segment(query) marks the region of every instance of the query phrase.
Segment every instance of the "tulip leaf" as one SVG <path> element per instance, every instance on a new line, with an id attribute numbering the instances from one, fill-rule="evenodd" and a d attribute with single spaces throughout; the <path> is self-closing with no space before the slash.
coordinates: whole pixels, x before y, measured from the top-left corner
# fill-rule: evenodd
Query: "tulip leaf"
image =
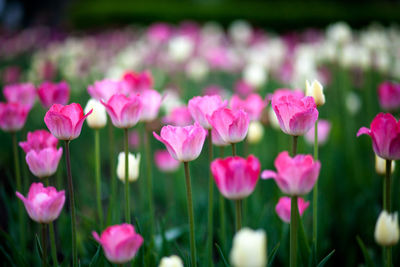
<path id="1" fill-rule="evenodd" d="M 2 255 L 3 255 L 5 259 L 7 259 L 8 264 L 10 264 L 10 266 L 16 266 L 13 262 L 12 258 L 3 247 L 3 246 L 0 245 L 0 251 Z"/>
<path id="2" fill-rule="evenodd" d="M 278 244 L 274 246 L 276 247 L 273 248 L 268 256 L 268 265 L 269 267 L 272 266 L 273 263 L 276 256 L 278 250 L 280 246 L 280 243 L 276 243 Z"/>
<path id="3" fill-rule="evenodd" d="M 356 238 L 362 252 L 364 257 L 365 263 L 367 267 L 373 267 L 374 265 L 374 264 L 366 247 L 364 243 L 360 237 L 358 235 Z"/>
<path id="4" fill-rule="evenodd" d="M 220 254 L 220 255 L 225 267 L 229 267 L 230 266 L 227 261 L 221 248 L 216 242 L 215 245 L 217 248 Z"/>
<path id="5" fill-rule="evenodd" d="M 321 262 L 316 266 L 319 267 L 323 267 L 325 264 L 330 258 L 330 257 L 334 254 L 335 250 L 332 250 L 326 257 L 321 260 Z"/>
<path id="6" fill-rule="evenodd" d="M 17 266 L 25 266 L 27 265 L 25 255 L 20 254 L 20 249 L 16 246 L 15 242 L 12 237 L 8 234 L 2 229 L 0 227 L 0 236 L 2 241 L 3 239 L 3 244 L 1 245 L 7 245 L 8 251 L 12 252 L 12 257 Z M 4 247 L 1 247 L 1 251 L 6 255 L 9 255 Z"/>
<path id="7" fill-rule="evenodd" d="M 89 263 L 89 267 L 93 266 L 97 266 L 99 265 L 101 250 L 101 245 L 99 245 L 97 249 L 95 254 L 91 260 L 90 265 Z"/>
<path id="8" fill-rule="evenodd" d="M 40 240 L 37 234 L 35 234 L 36 246 L 36 248 L 41 260 L 43 261 L 43 260 L 47 261 L 47 259 L 44 259 L 42 246 L 41 245 Z"/>
<path id="9" fill-rule="evenodd" d="M 298 222 L 299 222 L 298 226 L 299 242 L 299 250 L 302 260 L 305 264 L 306 267 L 308 265 L 306 261 L 308 261 L 310 257 L 311 252 L 307 237 L 305 232 L 303 223 L 301 217 L 300 217 L 298 212 L 297 211 Z"/>

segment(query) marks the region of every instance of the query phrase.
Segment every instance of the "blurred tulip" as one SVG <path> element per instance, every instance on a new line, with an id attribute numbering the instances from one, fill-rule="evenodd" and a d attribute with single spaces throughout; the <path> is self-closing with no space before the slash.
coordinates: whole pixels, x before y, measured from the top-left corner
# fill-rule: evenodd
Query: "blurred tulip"
<path id="1" fill-rule="evenodd" d="M 44 187 L 42 183 L 33 183 L 30 187 L 27 198 L 18 192 L 16 192 L 17 197 L 22 200 L 28 213 L 30 218 L 35 221 L 39 223 L 49 223 L 57 219 L 60 213 L 65 201 L 65 190 L 57 191 L 53 186 Z"/>
<path id="2" fill-rule="evenodd" d="M 34 150 L 37 152 L 45 148 L 52 147 L 52 148 L 56 148 L 57 147 L 58 139 L 54 137 L 51 133 L 45 130 L 36 130 L 33 132 L 28 132 L 27 137 L 27 141 L 18 143 L 20 144 L 19 145 L 27 154 L 30 150 Z"/>
<path id="3" fill-rule="evenodd" d="M 107 103 L 102 100 L 101 99 L 101 103 L 105 106 L 114 126 L 118 128 L 128 128 L 132 127 L 137 124 L 140 118 L 142 111 L 142 101 L 139 95 L 134 95 L 130 97 L 120 94 L 114 94 L 107 102 Z"/>
<path id="4" fill-rule="evenodd" d="M 375 231 L 374 236 L 375 236 L 375 240 L 379 245 L 384 246 L 392 246 L 398 243 L 399 239 L 399 231 L 398 216 L 397 212 L 390 214 L 386 211 L 382 211 L 379 216 L 375 227 Z"/>
<path id="5" fill-rule="evenodd" d="M 95 240 L 102 245 L 104 253 L 107 259 L 111 262 L 117 264 L 123 264 L 128 262 L 132 260 L 143 243 L 143 239 L 141 235 L 135 232 L 134 226 L 124 223 L 124 224 L 109 226 L 100 236 L 95 232 L 91 232 Z"/>
<path id="6" fill-rule="evenodd" d="M 247 141 L 251 144 L 255 144 L 259 143 L 262 139 L 264 135 L 264 128 L 262 124 L 258 121 L 252 121 L 251 123 L 250 121 L 247 137 Z"/>
<path id="7" fill-rule="evenodd" d="M 264 230 L 260 230 L 254 231 L 248 228 L 243 228 L 235 234 L 233 241 L 232 249 L 230 253 L 230 259 L 232 266 L 237 267 L 265 267 L 267 263 L 267 238 L 266 234 Z"/>
<path id="8" fill-rule="evenodd" d="M 92 109 L 85 115 L 80 105 L 76 103 L 72 103 L 72 104 L 64 106 L 59 104 L 54 104 L 46 113 L 44 120 L 46 125 L 50 131 L 54 136 L 60 140 L 71 140 L 75 139 L 80 136 L 82 126 L 85 119 L 88 116 L 92 113 Z"/>
<path id="9" fill-rule="evenodd" d="M 194 123 L 191 115 L 187 106 L 180 106 L 182 107 L 177 107 L 172 109 L 169 114 L 162 119 L 163 124 L 170 124 L 174 126 L 187 126 Z"/>
<path id="10" fill-rule="evenodd" d="M 94 111 L 87 117 L 86 121 L 89 127 L 94 129 L 98 129 L 102 128 L 106 125 L 107 121 L 107 115 L 105 107 L 97 100 L 92 98 L 90 98 L 84 110 L 85 113 L 91 112 L 89 111 L 92 110 Z"/>
<path id="11" fill-rule="evenodd" d="M 261 116 L 261 114 L 266 105 L 265 101 L 262 99 L 260 95 L 256 94 L 251 94 L 246 97 L 246 99 L 242 99 L 237 95 L 233 95 L 230 101 L 230 106 L 233 110 L 237 110 L 241 109 L 245 111 L 248 115 L 250 120 L 252 121 L 259 120 Z"/>
<path id="12" fill-rule="evenodd" d="M 93 85 L 89 85 L 87 89 L 88 92 L 91 97 L 99 101 L 104 100 L 106 103 L 113 95 L 118 94 L 123 94 L 127 95 L 128 94 L 128 90 L 127 85 L 124 85 L 124 83 L 125 82 L 108 79 L 104 79 L 99 81 L 95 81 Z"/>
<path id="13" fill-rule="evenodd" d="M 178 256 L 174 255 L 171 256 L 162 258 L 158 267 L 184 267 L 182 260 Z"/>
<path id="14" fill-rule="evenodd" d="M 194 49 L 194 42 L 189 38 L 185 36 L 177 36 L 170 39 L 168 45 L 168 58 L 174 62 L 179 63 L 186 61 L 191 55 Z"/>
<path id="15" fill-rule="evenodd" d="M 128 139 L 129 145 L 130 147 L 135 149 L 139 148 L 140 142 L 140 137 L 139 132 L 135 130 L 131 130 L 130 132 L 129 130 L 129 135 Z"/>
<path id="16" fill-rule="evenodd" d="M 321 145 L 326 143 L 328 139 L 331 128 L 331 124 L 329 121 L 320 119 L 318 122 L 318 144 Z M 315 129 L 315 124 L 304 136 L 307 143 L 308 143 L 311 145 L 315 144 L 314 143 Z"/>
<path id="17" fill-rule="evenodd" d="M 379 113 L 372 121 L 369 129 L 365 127 L 361 127 L 357 133 L 357 137 L 363 134 L 367 134 L 371 137 L 373 149 L 376 155 L 382 158 L 389 160 L 400 160 L 400 121 L 398 121 L 389 113 Z"/>
<path id="18" fill-rule="evenodd" d="M 317 105 L 317 107 L 321 106 L 325 104 L 325 96 L 323 92 L 323 87 L 319 81 L 315 80 L 311 83 L 307 80 L 306 81 L 306 95 L 309 96 L 313 97 L 316 105 Z"/>
<path id="19" fill-rule="evenodd" d="M 247 83 L 254 88 L 259 88 L 264 85 L 267 81 L 268 76 L 267 75 L 267 71 L 264 67 L 259 64 L 252 63 L 244 68 L 243 73 L 243 80 Z"/>
<path id="20" fill-rule="evenodd" d="M 129 170 L 129 174 L 128 178 L 129 182 L 133 182 L 137 180 L 139 176 L 140 166 L 140 161 L 141 155 L 138 153 L 136 156 L 129 152 L 128 156 Z M 124 152 L 120 152 L 118 156 L 117 171 L 116 169 L 117 176 L 124 184 L 125 180 L 125 154 Z"/>
<path id="21" fill-rule="evenodd" d="M 146 89 L 148 90 L 143 90 L 140 95 L 142 102 L 142 110 L 140 118 L 141 121 L 145 121 L 149 122 L 154 120 L 157 117 L 161 103 L 162 100 L 162 96 L 156 90 Z"/>
<path id="22" fill-rule="evenodd" d="M 59 83 L 54 83 L 46 81 L 41 84 L 38 89 L 38 94 L 40 101 L 45 108 L 48 109 L 54 104 L 66 105 L 68 103 L 69 99 L 70 89 L 68 85 L 65 81 L 63 81 Z"/>
<path id="23" fill-rule="evenodd" d="M 398 110 L 400 107 L 400 84 L 388 81 L 381 83 L 378 88 L 378 92 L 379 102 L 380 106 L 385 110 L 391 111 L 392 110 Z"/>
<path id="24" fill-rule="evenodd" d="M 15 65 L 16 66 L 9 66 L 4 69 L 3 72 L 2 78 L 3 84 L 9 84 L 16 83 L 20 80 L 21 76 L 21 69 L 20 67 Z"/>
<path id="25" fill-rule="evenodd" d="M 156 165 L 158 169 L 164 172 L 173 172 L 177 170 L 179 168 L 180 162 L 176 160 L 171 156 L 167 150 L 156 150 L 154 154 L 154 160 Z"/>
<path id="26" fill-rule="evenodd" d="M 141 93 L 142 91 L 152 89 L 154 83 L 152 75 L 150 71 L 144 71 L 140 73 L 130 72 L 126 72 L 123 76 L 123 81 L 126 82 L 131 93 L 135 94 L 136 93 Z"/>
<path id="27" fill-rule="evenodd" d="M 30 150 L 26 155 L 26 161 L 28 165 L 30 170 L 36 177 L 40 178 L 44 178 L 52 176 L 56 171 L 60 160 L 62 156 L 63 149 L 59 147 L 58 151 L 55 147 L 48 147 L 42 149 L 38 151 L 34 150 Z"/>
<path id="28" fill-rule="evenodd" d="M 376 155 L 375 156 L 375 169 L 377 173 L 377 174 L 381 175 L 385 175 L 386 173 L 386 160 Z M 395 161 L 391 161 L 391 173 L 393 173 L 395 169 Z"/>
<path id="29" fill-rule="evenodd" d="M 188 108 L 190 113 L 195 121 L 199 123 L 203 128 L 207 129 L 211 129 L 212 127 L 210 123 L 207 119 L 207 116 L 211 116 L 214 112 L 220 108 L 226 107 L 228 103 L 227 100 L 223 101 L 219 95 L 215 95 L 211 96 L 197 96 L 188 101 Z"/>
<path id="30" fill-rule="evenodd" d="M 13 102 L 15 103 L 0 103 L 0 127 L 3 131 L 8 132 L 15 132 L 21 130 L 25 123 L 29 112 L 29 108 L 22 104 L 18 102 Z"/>
<path id="31" fill-rule="evenodd" d="M 281 197 L 275 207 L 275 210 L 278 215 L 282 221 L 286 223 L 290 223 L 291 213 L 291 198 L 289 197 Z M 310 203 L 309 202 L 304 200 L 303 198 L 299 197 L 298 200 L 298 208 L 300 216 L 302 216 L 304 212 L 308 207 Z"/>
<path id="32" fill-rule="evenodd" d="M 291 196 L 299 196 L 304 195 L 310 192 L 318 178 L 321 165 L 319 161 L 315 161 L 311 155 L 297 155 L 292 158 L 287 151 L 285 151 L 280 153 L 276 159 L 274 164 L 277 170 L 277 173 L 270 170 L 264 170 L 261 175 L 261 179 L 266 179 L 273 178 L 282 192 Z"/>
<path id="33" fill-rule="evenodd" d="M 170 37 L 172 33 L 172 27 L 169 25 L 165 23 L 155 23 L 151 25 L 150 25 L 147 30 L 147 37 L 151 42 L 162 43 L 167 42 Z"/>
<path id="34" fill-rule="evenodd" d="M 5 86 L 3 90 L 4 95 L 8 103 L 9 102 L 17 102 L 25 106 L 29 109 L 31 109 L 35 102 L 36 98 L 36 90 L 34 85 L 30 83 L 16 83 L 18 84 L 13 84 Z"/>

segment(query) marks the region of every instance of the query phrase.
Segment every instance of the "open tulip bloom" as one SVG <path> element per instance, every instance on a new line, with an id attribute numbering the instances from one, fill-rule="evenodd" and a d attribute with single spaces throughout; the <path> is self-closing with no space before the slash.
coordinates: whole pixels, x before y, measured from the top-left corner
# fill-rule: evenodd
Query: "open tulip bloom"
<path id="1" fill-rule="evenodd" d="M 55 148 L 57 147 L 58 139 L 54 137 L 51 133 L 45 130 L 37 130 L 33 132 L 28 132 L 27 136 L 27 140 L 23 142 L 19 142 L 19 146 L 27 153 L 31 150 L 39 151 L 45 148 L 51 147 Z"/>
<path id="2" fill-rule="evenodd" d="M 223 101 L 219 95 L 215 95 L 211 96 L 197 96 L 188 101 L 188 108 L 190 113 L 196 122 L 198 122 L 203 128 L 208 129 L 212 128 L 211 124 L 207 117 L 212 115 L 218 109 L 226 107 L 228 103 L 227 100 Z"/>

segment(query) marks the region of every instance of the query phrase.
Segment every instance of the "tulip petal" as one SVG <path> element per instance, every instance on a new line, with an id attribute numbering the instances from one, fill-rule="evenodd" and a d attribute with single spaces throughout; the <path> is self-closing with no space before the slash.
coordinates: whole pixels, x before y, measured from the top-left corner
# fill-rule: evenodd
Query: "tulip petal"
<path id="1" fill-rule="evenodd" d="M 277 173 L 271 170 L 264 170 L 261 174 L 261 178 L 264 179 L 276 179 L 277 177 Z"/>
<path id="2" fill-rule="evenodd" d="M 361 127 L 358 131 L 357 133 L 357 137 L 362 136 L 360 135 L 366 134 L 370 135 L 370 129 L 365 127 Z"/>
<path id="3" fill-rule="evenodd" d="M 55 112 L 50 110 L 46 114 L 44 118 L 45 123 L 48 128 L 53 135 L 57 138 L 63 140 L 69 140 L 73 134 L 73 128 L 72 123 L 70 119 L 64 115 L 58 112 Z"/>

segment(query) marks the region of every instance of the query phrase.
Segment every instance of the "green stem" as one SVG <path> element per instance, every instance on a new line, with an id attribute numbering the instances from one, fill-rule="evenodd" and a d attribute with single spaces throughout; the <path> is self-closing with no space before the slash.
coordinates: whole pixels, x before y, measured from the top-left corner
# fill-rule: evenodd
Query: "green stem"
<path id="1" fill-rule="evenodd" d="M 41 239 L 43 256 L 42 261 L 42 266 L 47 266 L 47 243 L 46 228 L 46 224 L 42 223 L 41 226 Z"/>
<path id="2" fill-rule="evenodd" d="M 291 199 L 291 210 L 290 231 L 290 267 L 296 267 L 297 265 L 297 241 L 298 221 L 297 212 L 296 212 L 298 209 L 297 196 L 292 196 Z"/>
<path id="3" fill-rule="evenodd" d="M 313 241 L 315 248 L 315 253 L 317 253 L 317 240 L 318 220 L 318 180 L 317 180 L 314 186 L 313 193 Z M 318 118 L 315 123 L 315 127 L 314 146 L 314 160 L 317 161 L 318 159 Z"/>
<path id="4" fill-rule="evenodd" d="M 213 266 L 212 256 L 213 240 L 213 199 L 214 183 L 210 167 L 211 163 L 213 159 L 213 149 L 212 138 L 211 129 L 209 129 L 208 132 L 208 157 L 209 179 L 209 183 L 208 214 L 208 240 L 207 244 L 208 250 L 208 266 Z"/>
<path id="5" fill-rule="evenodd" d="M 115 165 L 114 161 L 115 161 L 114 139 L 114 134 L 113 127 L 111 123 L 108 124 L 108 125 L 109 157 L 110 174 L 111 190 L 110 201 L 108 209 L 107 220 L 107 225 L 108 225 L 112 224 L 114 220 L 113 219 L 115 211 L 115 204 L 116 194 L 117 196 L 116 188 Z"/>
<path id="6" fill-rule="evenodd" d="M 52 259 L 53 259 L 53 264 L 54 266 L 58 266 L 57 251 L 55 237 L 54 226 L 54 222 L 50 222 L 49 225 L 50 243 Z M 43 179 L 46 186 L 47 188 L 49 185 L 49 179 L 48 177 Z"/>
<path id="7" fill-rule="evenodd" d="M 222 194 L 219 194 L 219 209 L 221 233 L 221 240 L 223 245 L 227 244 L 226 243 L 226 232 L 225 213 L 225 200 Z M 220 158 L 224 158 L 224 148 L 222 145 L 220 148 Z"/>
<path id="8" fill-rule="evenodd" d="M 235 199 L 235 203 L 236 219 L 236 232 L 238 232 L 242 227 L 242 201 L 241 199 L 237 199 L 236 201 Z"/>
<path id="9" fill-rule="evenodd" d="M 385 184 L 385 189 L 386 193 L 383 195 L 385 195 L 384 204 L 384 208 L 389 214 L 391 211 L 391 160 L 386 160 L 386 167 Z"/>
<path id="10" fill-rule="evenodd" d="M 292 143 L 292 157 L 294 157 L 297 153 L 297 146 L 298 136 L 293 136 Z"/>
<path id="11" fill-rule="evenodd" d="M 124 128 L 124 143 L 125 163 L 125 185 L 124 183 L 125 189 L 125 219 L 128 224 L 130 224 L 131 219 L 130 218 L 130 203 L 129 196 L 130 198 L 129 187 L 129 159 L 128 154 L 129 156 L 129 152 L 128 145 L 129 147 L 128 138 L 128 129 L 126 128 Z"/>
<path id="12" fill-rule="evenodd" d="M 191 260 L 191 266 L 193 267 L 197 267 L 196 254 L 195 234 L 194 229 L 194 215 L 192 199 L 192 193 L 190 175 L 188 162 L 184 162 L 185 175 L 186 181 L 187 201 L 187 205 L 189 221 L 190 231 L 190 240 Z"/>
<path id="13" fill-rule="evenodd" d="M 234 143 L 231 144 L 232 150 L 232 156 L 236 156 L 237 155 L 236 150 L 236 144 Z"/>
<path id="14" fill-rule="evenodd" d="M 70 203 L 71 221 L 72 243 L 73 267 L 74 265 L 74 267 L 78 266 L 77 249 L 76 238 L 76 223 L 75 206 L 74 193 L 72 177 L 71 169 L 70 156 L 69 146 L 70 140 L 65 140 L 65 154 L 67 171 L 68 181 L 68 186 Z"/>
<path id="15" fill-rule="evenodd" d="M 146 163 L 147 173 L 147 189 L 148 201 L 150 217 L 150 234 L 151 238 L 154 234 L 155 224 L 154 212 L 153 195 L 153 184 L 152 169 L 151 162 L 152 162 L 151 158 L 152 152 L 151 154 L 150 137 L 150 133 L 146 128 L 145 130 L 145 134 L 146 134 L 144 138 L 145 146 Z"/>
<path id="16" fill-rule="evenodd" d="M 20 169 L 20 165 L 18 153 L 18 147 L 17 136 L 15 132 L 13 134 L 12 132 L 13 148 L 14 163 L 15 171 L 16 185 L 17 191 L 23 193 L 21 179 Z M 20 243 L 22 251 L 23 253 L 25 250 L 25 220 L 23 203 L 20 201 L 18 201 L 18 207 L 19 227 L 19 231 Z"/>
<path id="17" fill-rule="evenodd" d="M 388 247 L 383 247 L 383 252 L 384 266 L 387 267 L 392 267 L 392 249 L 389 245 Z"/>
<path id="18" fill-rule="evenodd" d="M 96 183 L 97 203 L 98 215 L 100 227 L 100 229 L 103 229 L 103 212 L 101 198 L 101 180 L 100 159 L 100 137 L 99 130 L 95 128 L 95 167 Z"/>

